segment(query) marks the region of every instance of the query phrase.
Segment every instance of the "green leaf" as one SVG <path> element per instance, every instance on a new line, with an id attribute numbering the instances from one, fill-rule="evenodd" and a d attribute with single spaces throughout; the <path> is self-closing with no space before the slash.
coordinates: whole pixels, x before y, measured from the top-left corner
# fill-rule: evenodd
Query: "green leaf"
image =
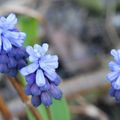
<path id="1" fill-rule="evenodd" d="M 26 35 L 26 39 L 24 43 L 24 46 L 29 45 L 34 45 L 35 43 L 39 43 L 39 38 L 38 40 L 39 36 L 39 23 L 36 19 L 25 16 L 20 16 L 19 19 L 19 24 L 18 22 L 21 31 L 25 32 L 27 36 Z"/>
<path id="2" fill-rule="evenodd" d="M 66 98 L 62 98 L 60 101 L 56 100 L 53 100 L 53 104 L 50 108 L 51 116 L 52 120 L 70 120 L 71 118 L 70 119 L 70 114 L 67 103 L 65 99 Z"/>
<path id="3" fill-rule="evenodd" d="M 49 120 L 46 109 L 43 105 L 39 106 L 41 107 L 35 108 L 38 109 L 39 112 L 41 116 L 42 120 Z M 27 107 L 26 110 L 28 117 L 29 120 L 35 120 L 35 118 L 31 112 Z"/>
<path id="4" fill-rule="evenodd" d="M 44 105 L 40 105 L 42 106 L 38 107 L 38 111 L 40 112 L 41 116 L 43 119 L 44 120 L 49 120 L 46 109 Z"/>
<path id="5" fill-rule="evenodd" d="M 29 120 L 35 120 L 35 118 L 28 108 L 26 108 L 26 110 L 28 117 Z"/>

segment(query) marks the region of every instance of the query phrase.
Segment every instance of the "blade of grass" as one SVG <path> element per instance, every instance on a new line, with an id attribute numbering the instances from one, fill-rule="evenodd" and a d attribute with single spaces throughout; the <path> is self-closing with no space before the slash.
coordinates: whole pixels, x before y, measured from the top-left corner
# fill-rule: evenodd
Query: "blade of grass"
<path id="1" fill-rule="evenodd" d="M 38 35 L 39 37 L 39 23 L 36 19 L 24 16 L 20 16 L 22 17 L 19 17 L 19 26 L 22 32 L 23 30 L 25 32 L 27 36 L 26 35 L 26 39 L 24 43 L 24 46 L 29 45 L 34 45 L 34 44 L 39 42 L 38 37 L 39 39 Z"/>
<path id="2" fill-rule="evenodd" d="M 70 120 L 71 118 L 70 119 L 70 114 L 67 103 L 64 97 L 63 96 L 62 100 L 58 101 L 59 100 L 53 100 L 53 104 L 50 108 L 51 116 L 52 120 Z"/>
<path id="3" fill-rule="evenodd" d="M 50 118 L 48 118 L 48 116 L 45 106 L 41 105 L 38 109 L 39 113 L 40 112 L 43 119 L 44 120 L 50 120 Z"/>
<path id="4" fill-rule="evenodd" d="M 27 108 L 26 109 L 27 116 L 29 120 L 35 120 L 35 118 L 32 113 L 33 112 L 29 112 L 31 111 Z"/>

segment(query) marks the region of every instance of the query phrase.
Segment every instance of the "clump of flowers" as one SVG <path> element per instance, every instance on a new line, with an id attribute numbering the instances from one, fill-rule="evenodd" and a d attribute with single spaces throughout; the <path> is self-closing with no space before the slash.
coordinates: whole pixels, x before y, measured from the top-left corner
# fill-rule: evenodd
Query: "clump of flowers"
<path id="1" fill-rule="evenodd" d="M 0 17 L 0 72 L 3 73 L 7 74 L 11 76 L 16 76 L 19 69 L 20 69 L 26 65 L 27 63 L 26 59 L 28 55 L 25 50 L 22 46 L 23 46 L 23 43 L 26 37 L 26 34 L 23 32 L 19 32 L 19 31 L 16 27 L 17 22 L 17 18 L 16 18 L 15 14 L 10 14 L 7 18 L 3 17 Z"/>
<path id="2" fill-rule="evenodd" d="M 36 107 L 40 105 L 42 102 L 45 106 L 49 107 L 52 103 L 52 98 L 59 99 L 61 99 L 62 95 L 62 93 L 58 86 L 60 84 L 61 80 L 60 76 L 56 73 L 56 68 L 58 68 L 58 57 L 55 55 L 46 55 L 46 53 L 48 50 L 48 44 L 46 44 L 46 43 L 41 46 L 37 44 L 34 45 L 34 47 L 28 46 L 27 46 L 26 50 L 24 47 L 23 49 L 23 44 L 26 37 L 26 34 L 18 30 L 15 25 L 17 24 L 17 19 L 15 15 L 14 14 L 10 14 L 7 18 L 3 17 L 0 17 L 0 72 L 15 77 L 17 74 L 19 69 L 21 73 L 26 78 L 27 84 L 25 88 L 25 93 L 28 95 L 32 95 L 32 104 Z M 29 56 L 29 61 L 31 62 L 27 67 L 27 59 Z"/>
<path id="3" fill-rule="evenodd" d="M 26 50 L 29 55 L 29 61 L 31 62 L 30 65 L 29 65 L 25 67 L 20 70 L 21 74 L 25 76 L 26 78 L 27 84 L 25 90 L 26 94 L 28 95 L 32 95 L 32 104 L 36 107 L 40 105 L 42 103 L 46 106 L 48 107 L 49 106 L 52 104 L 52 98 L 59 99 L 61 99 L 62 95 L 62 93 L 58 86 L 60 84 L 61 80 L 60 76 L 56 73 L 55 69 L 58 68 L 58 57 L 55 55 L 50 55 L 45 53 L 48 51 L 48 44 L 44 43 L 42 46 L 35 44 L 33 48 L 30 46 L 27 47 Z"/>
<path id="4" fill-rule="evenodd" d="M 114 61 L 109 62 L 109 67 L 111 72 L 109 74 L 108 72 L 107 78 L 110 82 L 112 87 L 111 86 L 110 95 L 114 97 L 115 97 L 118 102 L 120 102 L 120 50 L 117 50 L 113 49 L 112 51 L 111 49 L 111 54 L 114 58 Z"/>

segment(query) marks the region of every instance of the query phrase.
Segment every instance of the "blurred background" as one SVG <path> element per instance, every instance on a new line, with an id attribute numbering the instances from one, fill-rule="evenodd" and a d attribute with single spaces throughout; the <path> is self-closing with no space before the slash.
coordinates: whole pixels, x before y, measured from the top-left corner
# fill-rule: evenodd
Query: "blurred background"
<path id="1" fill-rule="evenodd" d="M 120 48 L 120 0 L 18 0 L 0 0 L 0 15 L 7 15 L 12 12 L 17 14 L 18 20 L 18 26 L 20 30 L 26 32 L 27 36 L 26 41 L 24 45 L 27 46 L 27 41 L 31 41 L 31 45 L 36 42 L 40 44 L 46 42 L 50 44 L 50 53 L 59 55 L 59 59 L 60 65 L 58 72 L 63 79 L 61 86 L 61 88 L 67 100 L 70 112 L 73 120 L 120 120 L 120 104 L 116 102 L 113 98 L 109 96 L 109 88 L 110 86 L 106 79 L 106 75 L 108 72 L 108 62 L 112 59 L 109 53 L 112 48 Z M 8 106 L 12 114 L 16 120 L 26 120 L 28 119 L 26 115 L 25 108 L 24 104 L 20 100 L 16 92 L 10 83 L 6 81 L 4 75 L 0 74 L 0 99 L 4 99 Z M 0 120 L 3 120 L 1 114 L 0 116 Z M 6 115 L 10 113 L 6 111 Z"/>

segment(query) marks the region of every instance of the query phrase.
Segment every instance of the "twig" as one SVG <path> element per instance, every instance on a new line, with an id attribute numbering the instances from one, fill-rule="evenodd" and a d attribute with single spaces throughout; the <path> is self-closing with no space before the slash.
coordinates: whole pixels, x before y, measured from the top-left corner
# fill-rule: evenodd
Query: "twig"
<path id="1" fill-rule="evenodd" d="M 13 86 L 17 91 L 21 99 L 25 104 L 29 99 L 24 93 L 22 85 L 19 83 L 18 84 L 18 80 L 15 78 L 11 77 L 7 77 L 7 80 L 9 80 Z"/>
<path id="2" fill-rule="evenodd" d="M 45 18 L 41 15 L 40 14 L 40 13 L 35 10 L 28 7 L 17 5 L 3 5 L 0 9 L 0 14 L 6 14 L 12 12 L 20 14 L 30 16 L 28 17 L 33 17 L 34 18 L 40 22 L 42 22 L 44 24 L 48 23 L 47 22 Z"/>
<path id="3" fill-rule="evenodd" d="M 79 106 L 81 105 L 77 106 L 72 106 L 74 105 L 70 106 L 70 109 L 73 114 L 74 113 L 86 115 L 90 117 L 94 118 L 98 120 L 108 120 L 108 118 L 106 114 L 102 111 L 93 105 L 91 104 L 88 105 L 87 103 L 86 105 L 82 106 L 84 105 Z"/>
<path id="4" fill-rule="evenodd" d="M 108 120 L 108 116 L 102 111 L 98 108 L 92 104 L 88 103 L 84 97 L 80 96 L 79 95 L 78 99 L 80 103 L 81 104 L 76 106 L 74 105 L 70 106 L 70 108 L 71 112 L 76 113 L 83 114 L 96 119 L 101 120 Z"/>
<path id="5" fill-rule="evenodd" d="M 20 98 L 21 98 L 21 99 L 26 105 L 33 114 L 36 119 L 37 120 L 42 120 L 42 119 L 39 112 L 38 113 L 37 109 L 34 108 L 30 103 L 29 99 L 24 93 L 23 88 L 20 84 L 20 82 L 19 84 L 17 78 L 9 77 L 7 75 L 7 80 L 9 80 L 18 93 Z"/>
<path id="6" fill-rule="evenodd" d="M 0 110 L 4 119 L 5 120 L 12 120 L 12 116 L 9 110 L 2 97 L 0 95 Z"/>

